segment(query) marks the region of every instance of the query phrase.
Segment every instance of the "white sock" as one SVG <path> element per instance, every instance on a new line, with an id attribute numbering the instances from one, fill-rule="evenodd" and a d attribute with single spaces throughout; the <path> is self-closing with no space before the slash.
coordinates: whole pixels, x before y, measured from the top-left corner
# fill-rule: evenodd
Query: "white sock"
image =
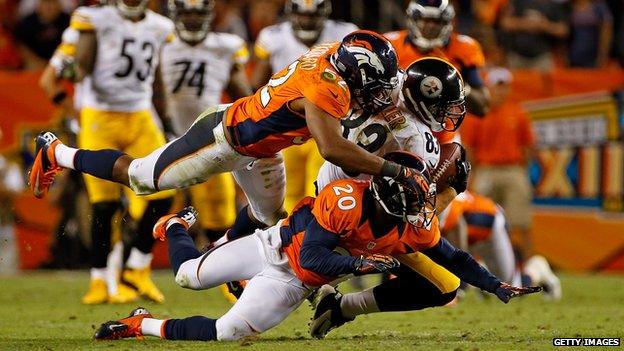
<path id="1" fill-rule="evenodd" d="M 165 320 L 156 319 L 152 318 L 143 318 L 141 325 L 141 331 L 143 335 L 159 337 L 164 339 L 164 335 L 161 334 L 162 327 Z"/>
<path id="2" fill-rule="evenodd" d="M 151 254 L 146 254 L 142 252 L 137 248 L 133 247 L 130 252 L 129 258 L 126 262 L 126 266 L 131 269 L 144 269 L 149 267 L 151 263 L 153 255 Z"/>
<path id="3" fill-rule="evenodd" d="M 74 158 L 76 153 L 79 149 L 69 147 L 61 143 L 56 146 L 54 151 L 57 164 L 64 168 L 75 169 L 74 164 Z"/>
<path id="4" fill-rule="evenodd" d="M 364 291 L 356 293 L 352 293 L 343 295 L 340 306 L 342 313 L 344 317 L 352 319 L 361 314 L 367 314 L 377 312 L 379 312 L 379 309 L 374 298 L 373 289 L 369 289 Z"/>
<path id="5" fill-rule="evenodd" d="M 123 242 L 119 240 L 113 247 L 107 258 L 107 272 L 106 277 L 109 295 L 113 295 L 117 294 L 118 290 L 118 281 L 122 265 L 123 259 Z"/>
<path id="6" fill-rule="evenodd" d="M 91 268 L 90 273 L 90 279 L 93 280 L 99 279 L 101 280 L 105 280 L 106 274 L 106 268 Z"/>

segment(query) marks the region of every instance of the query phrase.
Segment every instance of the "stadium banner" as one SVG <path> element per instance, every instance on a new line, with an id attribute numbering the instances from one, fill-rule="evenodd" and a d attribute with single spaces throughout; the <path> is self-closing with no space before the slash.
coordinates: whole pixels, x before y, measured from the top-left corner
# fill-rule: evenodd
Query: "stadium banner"
<path id="1" fill-rule="evenodd" d="M 524 104 L 532 119 L 536 137 L 536 157 L 530 168 L 530 177 L 534 187 L 534 201 L 535 207 L 533 234 L 535 249 L 549 258 L 555 266 L 566 269 L 583 270 L 615 269 L 624 271 L 624 215 L 624 143 L 622 139 L 622 123 L 621 94 L 604 91 L 594 92 L 533 101 Z"/>

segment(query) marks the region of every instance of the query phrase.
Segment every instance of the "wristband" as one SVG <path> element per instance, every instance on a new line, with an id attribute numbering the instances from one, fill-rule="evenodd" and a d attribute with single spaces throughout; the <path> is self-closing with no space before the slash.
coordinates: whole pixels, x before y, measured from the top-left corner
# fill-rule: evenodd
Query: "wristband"
<path id="1" fill-rule="evenodd" d="M 58 91 L 60 92 L 56 93 L 52 99 L 53 104 L 58 105 L 60 105 L 67 97 L 67 93 L 64 91 Z"/>

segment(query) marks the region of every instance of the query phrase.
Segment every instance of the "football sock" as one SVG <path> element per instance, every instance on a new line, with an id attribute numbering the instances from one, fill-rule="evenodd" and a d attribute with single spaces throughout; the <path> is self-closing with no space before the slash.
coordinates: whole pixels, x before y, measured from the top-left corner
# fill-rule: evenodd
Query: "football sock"
<path id="1" fill-rule="evenodd" d="M 358 315 L 379 312 L 379 310 L 373 293 L 373 289 L 369 289 L 361 292 L 346 294 L 342 297 L 340 304 L 341 311 L 343 316 L 348 319 L 353 319 Z"/>
<path id="2" fill-rule="evenodd" d="M 106 269 L 104 268 L 91 268 L 90 271 L 90 279 L 93 280 L 99 279 L 101 280 L 105 280 L 106 274 Z"/>
<path id="3" fill-rule="evenodd" d="M 168 244 L 169 260 L 175 276 L 176 275 L 181 265 L 188 260 L 201 256 L 201 253 L 197 249 L 192 239 L 188 234 L 185 228 L 181 224 L 173 222 L 169 222 L 173 224 L 167 226 L 166 233 Z"/>
<path id="4" fill-rule="evenodd" d="M 54 150 L 55 158 L 58 165 L 65 168 L 75 169 L 74 166 L 74 158 L 76 153 L 78 149 L 70 147 L 61 143 L 56 145 Z"/>
<path id="5" fill-rule="evenodd" d="M 152 250 L 155 240 L 152 234 L 154 223 L 158 222 L 158 219 L 165 215 L 170 211 L 173 200 L 172 198 L 167 198 L 165 199 L 153 200 L 149 201 L 143 215 L 138 223 L 137 234 L 132 242 L 132 247 L 136 248 L 145 254 L 150 254 Z M 144 267 L 129 267 L 132 268 L 146 268 Z"/>
<path id="6" fill-rule="evenodd" d="M 244 206 L 239 212 L 237 216 L 234 224 L 227 234 L 229 240 L 233 240 L 253 233 L 257 229 L 266 227 L 266 225 L 252 218 L 248 209 L 249 206 Z"/>
<path id="7" fill-rule="evenodd" d="M 163 320 L 151 318 L 144 318 L 141 323 L 141 332 L 143 335 L 164 338 L 163 331 L 163 324 L 167 320 Z"/>
<path id="8" fill-rule="evenodd" d="M 200 316 L 194 316 L 183 319 L 170 319 L 165 322 L 164 331 L 164 338 L 170 340 L 200 340 L 204 341 L 217 340 L 216 320 Z"/>
<path id="9" fill-rule="evenodd" d="M 107 180 L 112 180 L 113 167 L 118 158 L 126 154 L 117 150 L 108 149 L 95 151 L 78 149 L 74 158 L 74 164 L 75 170 L 95 176 L 95 177 Z"/>
<path id="10" fill-rule="evenodd" d="M 121 270 L 123 262 L 123 256 L 124 246 L 121 240 L 113 245 L 112 249 L 109 253 L 107 258 L 106 279 L 109 295 L 115 295 L 118 291 L 118 280 Z"/>
<path id="11" fill-rule="evenodd" d="M 130 253 L 130 254 L 126 262 L 126 267 L 132 269 L 143 269 L 149 267 L 151 263 L 153 256 L 151 253 L 145 253 L 135 247 L 132 247 Z"/>
<path id="12" fill-rule="evenodd" d="M 91 255 L 91 267 L 96 268 L 105 268 L 107 265 L 107 261 L 108 255 L 111 249 L 111 244 L 112 220 L 113 216 L 117 210 L 119 203 L 115 201 L 108 201 L 106 202 L 99 202 L 92 205 L 91 238 L 92 244 Z"/>

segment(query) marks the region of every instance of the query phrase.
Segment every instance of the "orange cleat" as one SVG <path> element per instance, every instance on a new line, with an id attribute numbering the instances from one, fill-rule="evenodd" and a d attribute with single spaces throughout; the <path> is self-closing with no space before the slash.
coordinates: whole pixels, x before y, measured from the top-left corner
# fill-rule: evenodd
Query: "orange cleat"
<path id="1" fill-rule="evenodd" d="M 135 337 L 139 339 L 143 339 L 143 336 L 141 328 L 141 324 L 144 318 L 153 318 L 146 308 L 138 307 L 132 311 L 129 317 L 116 321 L 110 321 L 102 324 L 93 337 L 97 340 L 112 340 Z"/>
<path id="2" fill-rule="evenodd" d="M 53 133 L 49 132 L 42 132 L 36 137 L 35 158 L 31 171 L 29 173 L 29 184 L 36 198 L 42 198 L 46 195 L 58 171 L 63 169 L 57 165 L 54 152 L 56 146 L 61 143 Z"/>
<path id="3" fill-rule="evenodd" d="M 187 230 L 196 222 L 198 215 L 197 211 L 191 206 L 189 206 L 175 214 L 171 214 L 161 217 L 153 227 L 153 237 L 161 241 L 166 241 L 166 231 L 171 222 L 181 224 Z"/>

